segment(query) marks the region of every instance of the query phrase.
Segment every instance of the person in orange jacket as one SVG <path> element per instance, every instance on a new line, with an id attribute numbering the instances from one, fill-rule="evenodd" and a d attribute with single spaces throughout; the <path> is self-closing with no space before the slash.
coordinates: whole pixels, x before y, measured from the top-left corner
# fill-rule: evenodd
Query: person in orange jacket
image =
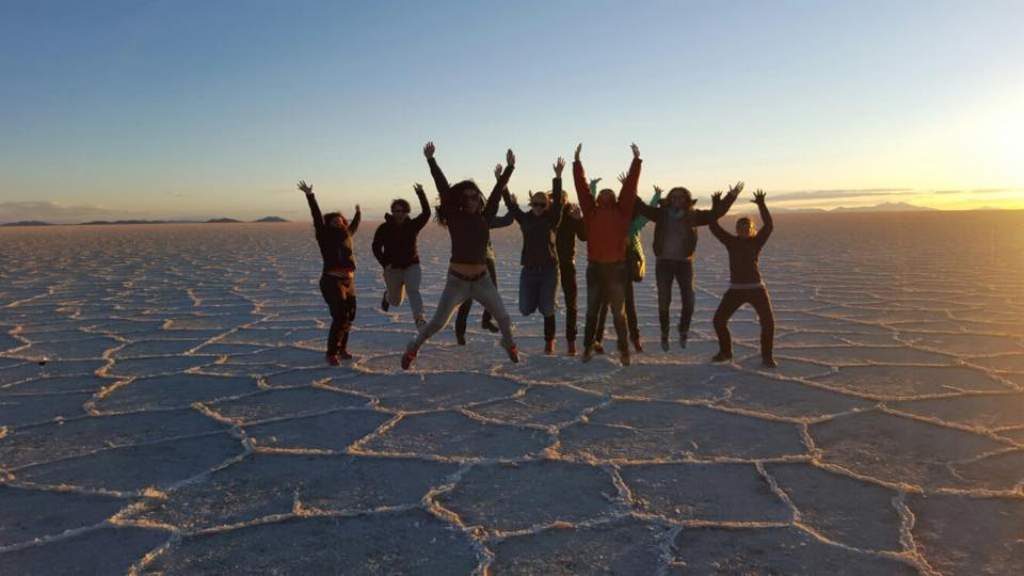
<path id="1" fill-rule="evenodd" d="M 617 199 L 612 189 L 602 189 L 595 198 L 591 193 L 580 157 L 582 143 L 576 147 L 573 168 L 575 185 L 588 237 L 587 247 L 588 263 L 586 274 L 587 286 L 587 308 L 582 361 L 587 362 L 592 358 L 598 317 L 602 302 L 607 302 L 613 318 L 622 365 L 630 365 L 629 338 L 626 323 L 624 304 L 625 296 L 627 239 L 632 219 L 642 161 L 636 144 L 631 144 L 633 159 L 628 172 L 622 180 L 622 186 Z"/>

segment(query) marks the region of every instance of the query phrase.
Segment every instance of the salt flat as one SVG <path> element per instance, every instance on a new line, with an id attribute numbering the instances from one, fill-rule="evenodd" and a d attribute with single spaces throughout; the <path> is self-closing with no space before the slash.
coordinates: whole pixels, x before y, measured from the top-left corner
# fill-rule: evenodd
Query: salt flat
<path id="1" fill-rule="evenodd" d="M 479 330 L 477 306 L 467 347 L 458 347 L 449 328 L 424 347 L 412 373 L 398 369 L 400 352 L 414 332 L 408 308 L 378 310 L 383 284 L 369 251 L 370 225 L 358 233 L 360 307 L 350 345 L 355 361 L 336 369 L 325 366 L 322 354 L 328 316 L 318 291 L 319 256 L 308 224 L 0 228 L 0 574 L 470 574 L 1021 574 L 1024 561 L 1024 214 L 781 215 L 761 262 L 777 313 L 777 371 L 759 369 L 756 317 L 746 309 L 733 319 L 738 361 L 725 366 L 706 363 L 715 350 L 710 319 L 726 281 L 725 251 L 704 231 L 699 246 L 697 309 L 689 349 L 657 352 L 657 314 L 653 275 L 637 287 L 639 318 L 649 348 L 627 368 L 604 356 L 584 366 L 576 359 L 540 356 L 542 322 L 516 314 L 519 232 L 496 233 L 500 288 L 516 324 L 524 363 L 510 365 L 493 334 Z M 431 224 L 422 237 L 425 301 L 430 309 L 443 286 L 448 237 Z"/>

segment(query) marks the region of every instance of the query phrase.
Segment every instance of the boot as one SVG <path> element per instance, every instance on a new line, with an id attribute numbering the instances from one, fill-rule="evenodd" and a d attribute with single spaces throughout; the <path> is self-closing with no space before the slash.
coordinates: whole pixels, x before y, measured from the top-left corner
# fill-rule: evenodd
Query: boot
<path id="1" fill-rule="evenodd" d="M 507 349 L 508 356 L 513 363 L 519 363 L 520 360 L 517 347 L 515 344 L 514 344 Z"/>
<path id="2" fill-rule="evenodd" d="M 380 306 L 382 311 L 388 312 L 390 305 L 388 301 L 386 291 L 384 295 L 382 298 L 381 304 Z"/>
<path id="3" fill-rule="evenodd" d="M 545 355 L 554 355 L 555 351 L 555 344 L 553 338 L 545 341 Z"/>
<path id="4" fill-rule="evenodd" d="M 567 347 L 566 354 L 569 356 L 575 356 L 577 352 L 576 349 L 576 344 L 575 340 L 567 340 Z"/>
<path id="5" fill-rule="evenodd" d="M 401 361 L 401 366 L 403 370 L 409 370 L 417 355 L 417 350 L 407 350 L 403 355 Z"/>
<path id="6" fill-rule="evenodd" d="M 592 345 L 592 351 L 591 349 L 592 354 L 603 355 L 605 351 L 601 342 L 597 341 Z"/>

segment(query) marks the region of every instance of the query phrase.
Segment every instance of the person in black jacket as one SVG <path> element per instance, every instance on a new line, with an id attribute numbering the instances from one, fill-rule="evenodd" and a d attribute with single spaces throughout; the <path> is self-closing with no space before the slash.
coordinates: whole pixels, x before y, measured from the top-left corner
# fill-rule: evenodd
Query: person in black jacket
<path id="1" fill-rule="evenodd" d="M 637 203 L 638 212 L 655 223 L 653 248 L 656 258 L 655 271 L 658 299 L 659 318 L 661 333 L 661 346 L 664 351 L 669 351 L 669 316 L 671 304 L 673 282 L 679 285 L 682 301 L 682 309 L 678 326 L 679 342 L 682 349 L 686 346 L 695 303 L 694 282 L 694 258 L 698 236 L 697 227 L 709 225 L 727 212 L 743 188 L 743 183 L 739 182 L 730 188 L 726 197 L 718 200 L 711 210 L 700 210 L 693 208 L 696 203 L 688 189 L 681 187 L 672 188 L 665 199 L 657 206 Z"/>
<path id="2" fill-rule="evenodd" d="M 502 344 L 512 362 L 519 362 L 519 357 L 510 317 L 505 309 L 496 286 L 491 282 L 486 265 L 486 247 L 489 241 L 490 220 L 496 215 L 501 195 L 514 169 L 515 156 L 510 148 L 506 155 L 507 164 L 485 202 L 480 188 L 469 179 L 451 185 L 434 158 L 435 146 L 431 141 L 423 148 L 441 201 L 435 214 L 439 223 L 447 228 L 451 239 L 451 255 L 446 282 L 433 317 L 407 346 L 401 360 L 402 369 L 409 369 L 414 361 L 422 344 L 446 325 L 454 311 L 467 299 L 475 299 L 491 312 L 502 333 Z"/>
<path id="3" fill-rule="evenodd" d="M 519 310 L 525 317 L 539 310 L 544 318 L 545 354 L 554 354 L 554 341 L 556 332 L 555 305 L 559 273 L 555 237 L 560 223 L 565 197 L 562 188 L 561 174 L 566 163 L 560 156 L 553 167 L 555 173 L 551 197 L 542 191 L 530 195 L 530 211 L 523 212 L 506 187 L 503 193 L 508 211 L 519 225 L 523 238 L 519 292 Z"/>
<path id="4" fill-rule="evenodd" d="M 773 357 L 774 317 L 767 289 L 762 280 L 758 263 L 760 253 L 773 230 L 773 221 L 766 205 L 764 191 L 758 190 L 752 200 L 758 207 L 763 224 L 761 230 L 756 230 L 750 218 L 739 218 L 736 223 L 737 236 L 730 235 L 722 229 L 716 219 L 710 223 L 710 230 L 728 249 L 730 272 L 730 285 L 714 315 L 713 324 L 718 337 L 720 350 L 712 360 L 717 363 L 732 360 L 731 336 L 728 328 L 728 320 L 743 304 L 748 303 L 754 308 L 759 318 L 761 328 L 760 341 L 763 366 L 773 369 L 777 365 Z M 715 194 L 715 205 L 720 203 L 720 194 Z"/>
<path id="5" fill-rule="evenodd" d="M 391 306 L 400 306 L 407 292 L 417 329 L 426 324 L 422 299 L 419 290 L 421 279 L 420 262 L 417 249 L 417 236 L 429 220 L 431 213 L 430 206 L 422 185 L 416 184 L 414 188 L 422 211 L 414 218 L 409 219 L 410 203 L 403 199 L 396 199 L 391 203 L 390 214 L 386 214 L 384 223 L 378 226 L 372 242 L 372 250 L 377 260 L 383 268 L 383 275 L 386 287 L 385 302 Z"/>
<path id="6" fill-rule="evenodd" d="M 321 292 L 329 308 L 332 319 L 328 335 L 326 357 L 328 364 L 338 365 L 341 359 L 349 359 L 353 357 L 346 351 L 351 324 L 356 314 L 356 299 L 354 279 L 356 264 L 353 249 L 352 235 L 357 231 L 362 215 L 357 204 L 354 218 L 349 223 L 338 211 L 322 215 L 311 185 L 301 180 L 297 186 L 306 196 L 314 223 L 315 235 L 323 260 L 322 274 L 319 283 Z"/>
<path id="7" fill-rule="evenodd" d="M 581 211 L 578 204 L 564 204 L 561 221 L 556 233 L 556 246 L 559 270 L 559 278 L 563 294 L 565 309 L 565 328 L 567 344 L 567 355 L 575 356 L 576 352 L 578 309 L 577 303 L 578 297 L 578 286 L 576 276 L 575 258 L 576 254 L 576 240 L 586 241 L 586 233 Z"/>

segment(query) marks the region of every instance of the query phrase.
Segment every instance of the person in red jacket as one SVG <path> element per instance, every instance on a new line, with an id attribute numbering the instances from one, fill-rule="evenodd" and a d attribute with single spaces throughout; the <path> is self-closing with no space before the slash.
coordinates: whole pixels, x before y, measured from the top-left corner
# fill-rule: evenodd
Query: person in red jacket
<path id="1" fill-rule="evenodd" d="M 338 212 L 322 214 L 313 192 L 313 187 L 301 180 L 297 187 L 306 195 L 315 229 L 315 235 L 323 260 L 322 274 L 319 283 L 322 294 L 329 308 L 332 319 L 327 342 L 326 361 L 332 365 L 339 365 L 341 359 L 349 359 L 353 357 L 346 351 L 351 323 L 356 315 L 356 298 L 354 280 L 356 264 L 353 249 L 352 235 L 357 231 L 361 218 L 361 213 L 357 204 L 354 218 L 349 222 Z"/>
<path id="2" fill-rule="evenodd" d="M 626 273 L 625 267 L 627 240 L 637 194 L 637 187 L 642 163 L 637 145 L 631 144 L 633 159 L 627 175 L 622 180 L 622 187 L 617 199 L 612 189 L 602 189 L 595 199 L 591 193 L 580 157 L 582 143 L 576 147 L 573 169 L 575 185 L 586 229 L 588 261 L 586 274 L 587 284 L 587 310 L 582 361 L 587 362 L 592 358 L 598 317 L 602 302 L 607 302 L 613 318 L 622 365 L 630 365 L 629 341 L 624 308 Z"/>

